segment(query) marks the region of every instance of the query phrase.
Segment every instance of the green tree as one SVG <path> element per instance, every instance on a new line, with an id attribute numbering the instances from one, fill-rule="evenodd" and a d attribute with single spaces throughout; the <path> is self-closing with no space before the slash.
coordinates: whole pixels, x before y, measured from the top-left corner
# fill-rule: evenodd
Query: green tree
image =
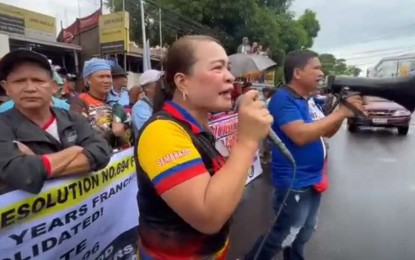
<path id="1" fill-rule="evenodd" d="M 283 13 L 288 11 L 292 4 L 293 0 L 259 0 L 259 3 L 264 6 L 271 8 L 279 12 Z"/>
<path id="2" fill-rule="evenodd" d="M 348 73 L 346 74 L 354 76 L 355 77 L 359 76 L 362 71 L 363 70 L 355 66 L 351 65 L 350 66 L 349 65 L 347 69 Z"/>
<path id="3" fill-rule="evenodd" d="M 320 30 L 320 26 L 315 13 L 307 9 L 297 20 L 289 8 L 293 0 L 235 0 L 231 1 L 217 0 L 146 0 L 145 11 L 146 31 L 152 45 L 159 44 L 159 7 L 162 11 L 162 23 L 163 43 L 170 43 L 178 37 L 188 34 L 207 34 L 217 37 L 224 45 L 229 55 L 235 53 L 243 37 L 247 36 L 251 42 L 257 41 L 263 46 L 264 50 L 269 48 L 272 54 L 272 58 L 281 67 L 286 53 L 293 50 L 311 48 L 314 40 Z M 142 43 L 141 21 L 139 0 L 125 0 L 126 9 L 130 14 L 130 38 L 138 44 Z M 110 0 L 106 0 L 106 5 L 111 6 L 114 1 L 115 11 L 120 11 L 122 7 L 122 0 Z"/>
<path id="4" fill-rule="evenodd" d="M 316 13 L 310 9 L 306 9 L 303 15 L 299 18 L 297 22 L 301 25 L 307 34 L 307 42 L 305 47 L 310 49 L 313 45 L 313 41 L 315 37 L 316 38 L 320 29 L 320 25 L 316 17 Z"/>
<path id="5" fill-rule="evenodd" d="M 319 57 L 322 65 L 322 69 L 325 75 L 335 75 L 336 73 L 336 59 L 334 55 L 330 54 L 321 54 Z"/>
<path id="6" fill-rule="evenodd" d="M 146 21 L 155 21 L 152 25 L 147 26 L 151 42 L 158 43 L 158 4 L 162 9 L 163 35 L 170 41 L 176 37 L 185 34 L 213 34 L 223 42 L 229 53 L 233 53 L 241 42 L 242 37 L 247 36 L 251 41 L 259 41 L 265 48 L 269 48 L 275 53 L 287 52 L 296 49 L 311 47 L 313 40 L 317 35 L 319 26 L 314 13 L 308 9 L 297 21 L 288 9 L 293 0 L 235 0 L 231 1 L 215 0 L 195 0 L 191 1 L 183 0 L 148 0 L 145 7 Z M 138 0 L 128 0 L 126 4 L 126 9 L 130 14 L 131 39 L 141 44 L 141 20 Z M 122 7 L 122 0 L 114 0 L 115 10 L 119 11 Z M 107 7 L 111 5 L 112 0 L 106 0 Z"/>
<path id="7" fill-rule="evenodd" d="M 336 59 L 335 70 L 335 74 L 338 75 L 344 74 L 344 75 L 348 74 L 348 70 L 347 66 L 346 61 L 345 59 Z"/>
<path id="8" fill-rule="evenodd" d="M 321 54 L 319 57 L 322 65 L 323 71 L 325 75 L 344 75 L 357 76 L 361 73 L 361 69 L 357 67 L 353 66 L 348 66 L 345 59 L 337 59 L 333 54 L 329 54 L 325 53 L 326 54 Z"/>

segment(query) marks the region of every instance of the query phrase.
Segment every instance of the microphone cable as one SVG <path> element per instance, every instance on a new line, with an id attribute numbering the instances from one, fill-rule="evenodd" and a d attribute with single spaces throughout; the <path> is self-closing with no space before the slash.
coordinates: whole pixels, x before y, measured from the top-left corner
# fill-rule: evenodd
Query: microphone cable
<path id="1" fill-rule="evenodd" d="M 287 201 L 296 178 L 297 172 L 297 167 L 296 162 L 292 155 L 286 147 L 281 141 L 279 138 L 273 138 L 272 133 L 271 131 L 269 138 L 275 143 L 275 144 L 286 158 L 289 160 L 293 167 L 293 170 L 292 179 L 287 191 L 275 216 L 270 227 L 267 231 L 265 235 L 262 239 L 261 243 L 259 247 L 256 251 L 253 260 L 258 260 L 259 253 L 260 253 L 264 245 L 266 240 L 271 232 L 273 227 L 278 220 L 279 217 Z"/>

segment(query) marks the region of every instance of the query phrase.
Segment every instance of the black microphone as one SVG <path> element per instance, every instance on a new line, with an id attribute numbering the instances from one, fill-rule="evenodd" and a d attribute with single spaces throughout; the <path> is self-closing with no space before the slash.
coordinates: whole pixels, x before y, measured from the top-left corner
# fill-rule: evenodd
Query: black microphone
<path id="1" fill-rule="evenodd" d="M 270 139 L 277 147 L 284 156 L 294 165 L 296 164 L 295 160 L 291 153 L 286 147 L 285 145 L 280 139 L 275 132 L 271 129 L 270 130 L 268 135 L 268 139 Z"/>
<path id="2" fill-rule="evenodd" d="M 280 139 L 275 132 L 271 129 L 270 130 L 268 134 L 268 139 L 272 141 L 277 147 L 284 156 L 290 161 L 292 165 L 296 168 L 296 162 L 290 151 L 287 149 L 285 145 Z M 238 106 L 236 110 L 239 112 L 239 107 Z"/>

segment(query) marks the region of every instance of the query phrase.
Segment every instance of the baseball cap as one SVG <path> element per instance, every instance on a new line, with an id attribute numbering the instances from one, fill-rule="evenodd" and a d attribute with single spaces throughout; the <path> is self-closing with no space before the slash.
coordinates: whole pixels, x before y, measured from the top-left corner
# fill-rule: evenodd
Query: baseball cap
<path id="1" fill-rule="evenodd" d="M 157 70 L 149 69 L 151 70 L 147 70 L 142 74 L 141 75 L 138 82 L 140 87 L 157 81 L 161 78 L 160 77 L 164 75 L 164 72 Z"/>
<path id="2" fill-rule="evenodd" d="M 118 64 L 114 64 L 114 65 L 111 70 L 112 77 L 123 76 L 128 76 L 128 73 Z"/>
<path id="3" fill-rule="evenodd" d="M 12 51 L 6 54 L 0 61 L 0 80 L 5 80 L 9 74 L 13 71 L 16 66 L 24 62 L 32 62 L 37 64 L 49 72 L 52 77 L 53 75 L 53 70 L 51 65 L 45 56 L 39 53 L 25 49 L 17 49 L 19 50 Z"/>

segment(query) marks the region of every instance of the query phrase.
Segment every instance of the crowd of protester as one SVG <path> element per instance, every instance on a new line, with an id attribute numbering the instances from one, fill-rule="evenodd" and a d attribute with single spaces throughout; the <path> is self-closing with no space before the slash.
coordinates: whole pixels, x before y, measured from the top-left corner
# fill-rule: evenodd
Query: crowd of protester
<path id="1" fill-rule="evenodd" d="M 52 95 L 50 103 L 51 107 L 60 108 L 84 116 L 88 121 L 94 130 L 98 132 L 108 143 L 115 151 L 127 148 L 133 146 L 134 135 L 138 130 L 152 114 L 152 99 L 154 98 L 156 85 L 163 73 L 161 71 L 151 70 L 144 72 L 139 79 L 139 84 L 128 89 L 128 73 L 119 65 L 111 61 L 97 58 L 93 58 L 85 62 L 81 80 L 72 74 L 68 74 L 66 70 L 61 68 L 54 69 L 51 65 L 52 81 Z M 3 86 L 0 90 L 0 113 L 8 111 L 14 107 L 15 102 Z M 16 61 L 16 66 L 26 62 L 39 62 L 29 59 L 23 59 Z M 9 54 L 15 56 L 14 51 Z M 79 84 L 80 80 L 83 84 Z"/>
<path id="2" fill-rule="evenodd" d="M 284 69 L 287 85 L 275 93 L 274 88 L 264 88 L 261 95 L 249 82 L 237 83 L 229 70 L 228 57 L 224 49 L 217 40 L 207 36 L 186 36 L 177 40 L 169 49 L 163 71 L 147 70 L 140 76 L 139 85 L 127 90 L 128 74 L 120 65 L 108 60 L 93 58 L 84 63 L 82 77 L 85 87 L 81 89 L 74 83 L 79 79 L 62 69 L 56 71 L 43 55 L 29 50 L 16 50 L 5 55 L 0 62 L 0 79 L 2 87 L 0 111 L 0 185 L 39 194 L 46 180 L 62 176 L 83 174 L 105 168 L 113 153 L 134 146 L 139 192 L 137 199 L 140 212 L 139 241 L 139 252 L 141 259 L 225 259 L 228 248 L 230 220 L 242 197 L 253 158 L 260 147 L 264 157 L 270 156 L 270 144 L 264 141 L 272 127 L 293 154 L 298 163 L 298 176 L 291 185 L 292 165 L 276 147 L 272 146 L 272 173 L 275 190 L 273 205 L 276 211 L 281 207 L 285 207 L 282 218 L 278 219 L 268 235 L 259 239 L 245 259 L 271 259 L 278 251 L 283 250 L 285 259 L 304 259 L 303 250 L 315 227 L 321 194 L 328 186 L 323 170 L 327 154 L 323 138 L 334 135 L 345 118 L 354 114 L 344 106 L 327 116 L 322 111 L 321 96 L 316 95 L 316 84 L 323 76 L 320 63 L 315 53 L 304 51 L 288 54 Z M 211 114 L 238 112 L 238 140 L 230 152 L 207 130 Z M 361 99 L 355 97 L 348 101 L 361 108 Z M 288 189 L 292 189 L 288 200 L 283 200 Z"/>
<path id="3" fill-rule="evenodd" d="M 86 61 L 83 67 L 82 80 L 71 74 L 62 68 L 54 68 L 45 56 L 33 51 L 19 49 L 4 56 L 0 62 L 0 134 L 1 152 L 8 155 L 0 157 L 1 187 L 15 188 L 36 193 L 40 191 L 45 180 L 51 178 L 88 172 L 100 169 L 106 166 L 113 153 L 134 146 L 134 133 L 140 126 L 136 127 L 151 116 L 153 86 L 162 73 L 153 69 L 142 74 L 139 85 L 128 90 L 128 73 L 119 65 L 111 61 L 95 58 Z M 143 109 L 142 100 L 148 106 Z M 77 84 L 80 80 L 84 84 Z"/>

